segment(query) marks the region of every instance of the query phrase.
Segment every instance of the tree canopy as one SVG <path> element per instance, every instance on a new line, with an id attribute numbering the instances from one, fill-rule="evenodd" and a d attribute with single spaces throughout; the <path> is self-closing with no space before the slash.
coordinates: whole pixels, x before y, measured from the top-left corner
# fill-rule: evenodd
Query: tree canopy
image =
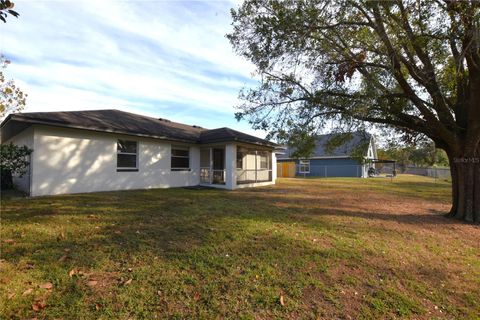
<path id="1" fill-rule="evenodd" d="M 0 68 L 2 69 L 0 72 L 0 120 L 3 120 L 9 113 L 18 112 L 22 111 L 26 104 L 27 95 L 16 85 L 14 80 L 6 78 L 4 71 L 10 62 L 2 54 L 0 57 Z"/>
<path id="2" fill-rule="evenodd" d="M 427 1 L 405 0 L 379 1 L 333 0 L 247 0 L 237 9 L 232 10 L 233 32 L 227 35 L 237 53 L 245 57 L 255 65 L 261 81 L 257 88 L 245 88 L 240 95 L 244 102 L 239 106 L 238 119 L 248 119 L 254 128 L 268 129 L 271 135 L 281 139 L 287 138 L 291 132 L 313 132 L 332 120 L 337 127 L 351 128 L 369 123 L 396 130 L 406 139 L 426 136 L 435 142 L 436 146 L 446 151 L 452 164 L 452 174 L 462 179 L 453 179 L 454 202 L 451 214 L 470 220 L 480 221 L 480 203 L 480 169 L 478 165 L 480 136 L 480 1 L 435 0 Z"/>
<path id="3" fill-rule="evenodd" d="M 13 188 L 12 174 L 16 176 L 21 177 L 26 174 L 28 169 L 29 164 L 29 160 L 28 156 L 34 151 L 25 146 L 19 146 L 11 144 L 0 144 L 0 171 L 1 189 L 9 189 Z"/>
<path id="4" fill-rule="evenodd" d="M 19 15 L 14 9 L 13 11 L 14 3 L 8 0 L 0 0 L 0 20 L 6 23 L 6 20 L 9 14 L 15 17 L 18 17 Z"/>

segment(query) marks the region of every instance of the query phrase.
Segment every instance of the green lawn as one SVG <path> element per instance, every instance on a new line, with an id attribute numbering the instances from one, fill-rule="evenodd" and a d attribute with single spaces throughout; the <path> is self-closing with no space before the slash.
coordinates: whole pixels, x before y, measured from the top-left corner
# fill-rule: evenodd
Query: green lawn
<path id="1" fill-rule="evenodd" d="M 449 208 L 450 187 L 448 183 L 421 177 L 401 176 L 392 181 L 387 179 L 279 179 L 276 186 L 235 191 L 178 189 L 111 192 L 26 199 L 12 197 L 1 202 L 0 318 L 78 319 L 227 318 L 237 319 L 380 318 L 466 318 L 477 319 L 480 314 L 480 228 L 447 219 L 442 216 Z"/>

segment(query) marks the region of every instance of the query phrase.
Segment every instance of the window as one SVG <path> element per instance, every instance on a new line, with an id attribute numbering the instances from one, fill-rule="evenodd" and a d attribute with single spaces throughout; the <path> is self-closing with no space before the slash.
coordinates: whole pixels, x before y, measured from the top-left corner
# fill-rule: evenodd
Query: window
<path id="1" fill-rule="evenodd" d="M 268 158 L 269 160 L 268 154 L 267 154 L 264 152 L 259 152 L 258 157 L 259 155 L 260 163 L 260 169 L 268 169 L 268 162 L 269 164 Z"/>
<path id="2" fill-rule="evenodd" d="M 189 153 L 189 148 L 174 146 L 172 146 L 171 155 L 171 170 L 174 171 L 179 171 L 190 170 Z"/>
<path id="3" fill-rule="evenodd" d="M 136 141 L 118 140 L 117 143 L 117 171 L 138 171 L 138 155 L 137 151 L 138 144 Z"/>
<path id="4" fill-rule="evenodd" d="M 299 163 L 299 173 L 310 173 L 310 160 L 300 160 Z"/>

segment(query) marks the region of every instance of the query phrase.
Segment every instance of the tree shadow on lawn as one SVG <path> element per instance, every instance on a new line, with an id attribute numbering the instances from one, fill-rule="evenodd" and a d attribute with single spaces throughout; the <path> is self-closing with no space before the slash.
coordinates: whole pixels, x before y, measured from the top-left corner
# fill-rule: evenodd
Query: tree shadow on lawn
<path id="1" fill-rule="evenodd" d="M 293 203 L 264 194 L 259 198 L 256 192 L 182 191 L 153 190 L 139 193 L 111 193 L 44 198 L 26 200 L 44 210 L 50 205 L 57 206 L 54 211 L 38 215 L 33 208 L 24 210 L 21 202 L 14 204 L 15 209 L 8 208 L 2 218 L 5 229 L 29 228 L 30 233 L 10 247 L 4 247 L 2 258 L 6 259 L 8 279 L 2 279 L 18 290 L 14 302 L 3 316 L 68 316 L 76 313 L 79 317 L 122 316 L 150 317 L 154 313 L 166 315 L 210 317 L 221 315 L 233 318 L 243 315 L 255 315 L 261 318 L 280 316 L 292 318 L 311 317 L 317 311 L 328 317 L 354 316 L 367 307 L 374 316 L 397 315 L 398 306 L 389 300 L 392 291 L 399 291 L 402 306 L 409 314 L 423 314 L 426 307 L 420 300 L 448 303 L 446 289 L 440 286 L 441 281 L 449 283 L 448 271 L 432 264 L 426 269 L 423 261 L 411 261 L 402 265 L 396 265 L 386 257 L 355 244 L 349 231 L 338 229 L 338 221 L 327 219 L 331 216 L 365 217 L 363 213 L 352 213 L 353 206 L 346 206 L 346 210 L 324 211 L 319 208 L 305 209 L 294 205 L 310 199 L 297 198 Z M 54 283 L 54 289 L 48 299 L 48 307 L 38 313 L 31 311 L 32 296 L 20 295 L 27 288 L 24 281 L 32 281 L 33 285 L 47 281 Z M 437 293 L 438 297 L 412 291 L 402 279 L 417 282 L 418 272 L 424 272 L 422 280 Z M 377 220 L 398 221 L 398 216 L 377 213 L 366 217 Z M 386 232 L 381 226 L 369 226 L 368 233 L 381 235 Z M 373 299 L 383 292 L 383 309 L 377 310 Z M 286 295 L 286 308 L 279 305 L 279 294 Z M 68 272 L 75 269 L 85 274 L 69 277 Z M 405 218 L 404 223 L 413 224 L 415 216 Z M 378 278 L 378 273 L 388 280 L 388 286 Z M 59 230 L 64 230 L 65 238 L 58 239 Z M 109 279 L 105 284 L 100 280 L 102 276 Z M 459 305 L 472 308 L 466 301 Z M 433 215 L 427 219 L 445 219 Z M 100 282 L 93 286 L 88 285 L 89 281 Z M 26 264 L 31 264 L 35 267 L 29 270 Z M 32 221 L 38 221 L 39 225 L 32 226 Z M 451 314 L 460 312 L 454 307 Z"/>
<path id="2" fill-rule="evenodd" d="M 426 202 L 416 199 L 406 199 L 405 202 L 417 213 L 404 213 L 405 209 L 398 212 L 385 211 L 380 208 L 375 208 L 376 203 L 372 203 L 371 208 L 365 205 L 366 200 L 353 199 L 347 202 L 335 197 L 329 197 L 324 195 L 314 196 L 297 196 L 289 198 L 286 192 L 275 190 L 270 191 L 264 189 L 261 195 L 260 201 L 267 203 L 272 207 L 282 208 L 308 218 L 312 218 L 320 216 L 347 216 L 375 220 L 391 221 L 413 225 L 426 224 L 436 225 L 440 224 L 445 225 L 469 225 L 458 220 L 450 219 L 445 217 L 446 212 L 441 209 L 431 208 L 419 209 L 415 207 L 415 202 L 424 206 Z M 246 203 L 254 203 L 259 201 L 258 192 L 249 192 L 239 192 L 235 196 L 243 198 Z M 383 199 L 384 203 L 380 203 L 383 208 L 391 199 L 387 198 Z M 398 200 L 393 208 L 399 207 Z M 432 202 L 431 207 L 439 206 Z"/>
<path id="3" fill-rule="evenodd" d="M 235 318 L 239 315 L 256 315 L 262 318 L 281 316 L 292 318 L 296 313 L 300 319 L 317 309 L 329 316 L 357 315 L 363 307 L 370 305 L 364 298 L 384 291 L 384 285 L 373 276 L 378 273 L 387 274 L 406 273 L 401 269 L 389 270 L 371 261 L 368 252 L 350 246 L 292 238 L 285 230 L 289 228 L 289 223 L 282 226 L 277 223 L 268 230 L 258 230 L 248 222 L 242 225 L 243 217 L 237 220 L 214 221 L 212 227 L 199 227 L 208 224 L 207 220 L 195 225 L 174 221 L 167 223 L 155 220 L 139 227 L 137 217 L 121 216 L 115 226 L 96 229 L 95 236 L 87 238 L 72 234 L 65 240 L 39 240 L 26 250 L 6 250 L 4 258 L 10 263 L 28 260 L 34 267 L 31 274 L 33 285 L 47 281 L 54 283 L 54 289 L 48 299 L 48 307 L 38 313 L 29 310 L 31 301 L 20 296 L 18 303 L 22 310 L 10 310 L 22 316 L 46 316 L 50 315 L 67 316 L 72 314 L 90 316 L 110 315 L 123 316 L 140 316 L 153 313 L 188 316 L 217 316 L 221 314 L 226 317 Z M 338 275 L 338 266 L 344 265 L 349 270 L 359 265 L 366 270 L 376 270 L 371 276 L 362 270 L 353 284 L 349 272 Z M 423 308 L 410 300 L 405 307 L 412 314 L 422 313 Z M 395 314 L 394 306 L 388 306 L 382 311 L 375 311 L 377 315 Z M 439 268 L 434 271 L 436 279 L 447 279 L 447 274 Z M 289 304 L 284 309 L 278 302 L 280 293 L 284 295 Z M 65 253 L 64 248 L 70 249 L 69 258 L 64 261 L 57 261 Z M 230 231 L 227 224 L 238 221 L 239 228 Z M 83 275 L 67 276 L 70 270 L 82 271 Z M 311 295 L 321 295 L 323 300 L 313 302 Z M 408 270 L 418 270 L 419 265 L 410 265 Z M 102 277 L 108 277 L 109 284 L 101 282 Z M 92 281 L 99 281 L 94 287 L 87 284 Z M 124 285 L 128 279 L 134 279 L 130 285 Z M 103 307 L 99 310 L 94 309 L 97 304 Z M 407 293 L 399 293 L 403 298 Z"/>

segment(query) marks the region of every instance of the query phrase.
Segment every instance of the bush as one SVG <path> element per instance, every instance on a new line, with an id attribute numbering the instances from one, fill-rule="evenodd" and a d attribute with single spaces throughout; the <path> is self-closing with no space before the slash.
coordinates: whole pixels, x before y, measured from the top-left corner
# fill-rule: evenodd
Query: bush
<path id="1" fill-rule="evenodd" d="M 25 146 L 18 146 L 11 143 L 9 144 L 4 144 L 0 145 L 0 184 L 2 190 L 9 189 L 13 189 L 13 181 L 12 176 L 15 175 L 20 177 L 24 175 L 27 171 L 29 165 L 29 161 L 28 156 L 34 151 Z"/>

